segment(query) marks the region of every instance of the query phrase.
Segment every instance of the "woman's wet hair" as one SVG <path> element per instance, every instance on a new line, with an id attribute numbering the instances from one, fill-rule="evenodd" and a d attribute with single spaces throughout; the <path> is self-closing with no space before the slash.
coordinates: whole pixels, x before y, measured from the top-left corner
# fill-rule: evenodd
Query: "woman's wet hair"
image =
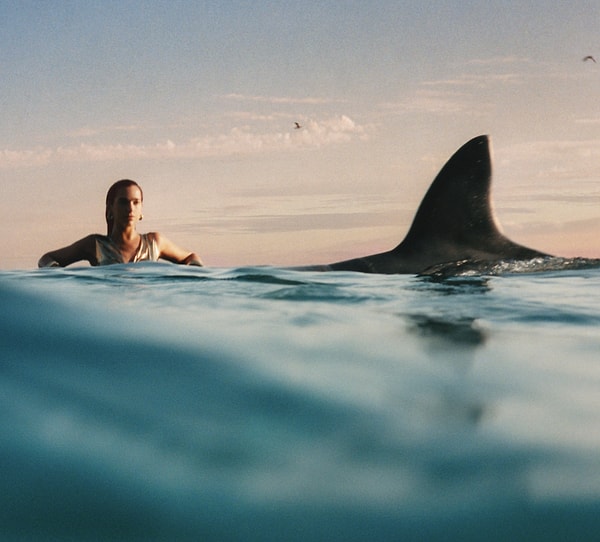
<path id="1" fill-rule="evenodd" d="M 113 223 L 112 217 L 110 214 L 110 210 L 115 200 L 118 191 L 122 188 L 127 188 L 133 186 L 137 187 L 140 191 L 141 197 L 143 202 L 143 193 L 142 189 L 139 184 L 132 180 L 128 179 L 123 179 L 114 183 L 109 189 L 106 196 L 106 200 L 105 217 L 107 225 L 107 235 L 110 236 L 112 232 Z"/>

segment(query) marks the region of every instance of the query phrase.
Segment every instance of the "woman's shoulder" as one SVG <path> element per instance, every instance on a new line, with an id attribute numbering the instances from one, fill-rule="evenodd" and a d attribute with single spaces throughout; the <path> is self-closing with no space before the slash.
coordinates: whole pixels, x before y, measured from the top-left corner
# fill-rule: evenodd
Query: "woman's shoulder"
<path id="1" fill-rule="evenodd" d="M 94 245 L 98 241 L 107 240 L 108 237 L 101 234 L 93 233 L 88 235 L 87 235 L 80 239 L 76 241 L 73 245 L 77 245 L 85 247 Z"/>
<path id="2" fill-rule="evenodd" d="M 85 253 L 86 257 L 85 258 L 93 265 L 97 265 L 98 254 L 108 251 L 113 251 L 115 246 L 114 243 L 109 236 L 97 233 L 93 233 L 86 236 L 79 241 L 78 242 L 81 250 Z"/>
<path id="3" fill-rule="evenodd" d="M 107 235 L 96 233 L 92 233 L 80 239 L 79 243 L 85 246 L 91 247 L 95 247 L 96 244 L 99 243 L 103 244 L 111 242 L 109 237 Z"/>
<path id="4" fill-rule="evenodd" d="M 165 238 L 161 233 L 156 231 L 151 231 L 141 235 L 143 236 L 149 241 L 153 241 L 157 243 L 158 244 L 160 244 L 162 240 L 166 239 Z"/>

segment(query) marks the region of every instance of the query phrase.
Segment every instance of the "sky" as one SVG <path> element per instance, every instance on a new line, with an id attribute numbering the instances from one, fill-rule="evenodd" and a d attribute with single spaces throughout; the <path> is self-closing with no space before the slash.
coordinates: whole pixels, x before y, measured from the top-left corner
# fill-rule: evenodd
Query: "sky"
<path id="1" fill-rule="evenodd" d="M 558 255 L 600 257 L 600 2 L 594 1 L 474 1 L 466 0 L 280 1 L 36 1 L 0 2 L 0 111 L 0 269 L 31 269 L 43 253 L 69 244 L 90 233 L 104 233 L 104 197 L 109 186 L 118 179 L 132 178 L 144 189 L 144 218 L 139 231 L 159 231 L 181 247 L 197 252 L 209 267 L 322 264 L 391 249 L 403 239 L 424 192 L 445 162 L 467 139 L 489 133 L 493 148 L 493 202 L 503 232 L 516 242 Z M 582 59 L 595 54 L 599 64 Z"/>

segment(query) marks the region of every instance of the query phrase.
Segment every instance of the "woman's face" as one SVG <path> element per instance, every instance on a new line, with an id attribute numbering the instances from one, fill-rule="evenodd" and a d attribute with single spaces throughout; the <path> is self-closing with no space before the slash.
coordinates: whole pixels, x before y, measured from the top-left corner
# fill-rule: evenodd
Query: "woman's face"
<path id="1" fill-rule="evenodd" d="M 134 226 L 140 219 L 142 215 L 142 195 L 140 189 L 136 186 L 129 186 L 118 189 L 116 193 L 115 198 L 110 209 L 113 219 L 113 223 L 118 224 L 122 227 L 129 225 Z"/>

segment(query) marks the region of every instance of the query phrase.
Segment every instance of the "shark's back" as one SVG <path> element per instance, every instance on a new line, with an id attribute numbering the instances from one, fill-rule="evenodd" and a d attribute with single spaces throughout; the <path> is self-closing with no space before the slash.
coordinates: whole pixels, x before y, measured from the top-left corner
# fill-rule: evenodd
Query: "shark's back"
<path id="1" fill-rule="evenodd" d="M 513 242 L 501 233 L 494 216 L 490 198 L 491 176 L 491 161 L 488 137 L 484 135 L 475 138 L 465 144 L 448 160 L 431 185 L 420 205 L 407 235 L 397 247 L 388 252 L 332 264 L 331 268 L 335 270 L 349 270 L 380 273 L 416 273 L 436 264 L 467 259 L 491 260 L 510 259 L 527 259 L 547 255 Z"/>

